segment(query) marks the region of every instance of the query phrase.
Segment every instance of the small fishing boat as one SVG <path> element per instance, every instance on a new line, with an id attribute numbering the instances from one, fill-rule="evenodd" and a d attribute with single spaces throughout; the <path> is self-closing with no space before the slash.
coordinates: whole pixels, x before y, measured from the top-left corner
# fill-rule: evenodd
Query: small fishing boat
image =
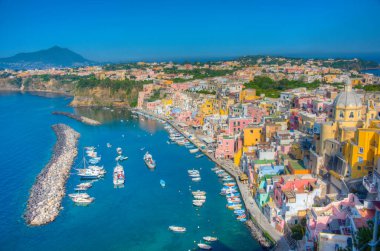
<path id="1" fill-rule="evenodd" d="M 156 164 L 154 160 L 153 159 L 151 154 L 148 153 L 150 152 L 146 152 L 146 153 L 143 158 L 145 162 L 148 167 L 148 168 L 153 169 L 156 167 Z"/>
<path id="2" fill-rule="evenodd" d="M 197 148 L 193 148 L 195 149 L 190 149 L 189 152 L 191 153 L 195 153 L 199 151 L 199 149 Z"/>
<path id="3" fill-rule="evenodd" d="M 203 237 L 203 241 L 204 240 L 208 242 L 213 242 L 218 240 L 217 237 L 208 236 L 204 236 L 206 237 Z"/>
<path id="4" fill-rule="evenodd" d="M 193 205 L 199 207 L 203 206 L 204 202 L 198 201 L 193 201 Z"/>
<path id="5" fill-rule="evenodd" d="M 115 186 L 122 185 L 125 183 L 125 175 L 124 171 L 123 166 L 122 166 L 118 164 L 114 169 L 113 174 L 113 183 Z"/>
<path id="6" fill-rule="evenodd" d="M 169 230 L 172 230 L 170 231 L 181 233 L 186 232 L 186 228 L 185 227 L 175 226 L 169 226 Z"/>
<path id="7" fill-rule="evenodd" d="M 200 177 L 200 174 L 198 173 L 192 173 L 194 174 L 189 174 L 190 177 L 196 178 Z"/>
<path id="8" fill-rule="evenodd" d="M 201 177 L 196 177 L 192 178 L 192 181 L 197 182 L 201 180 Z"/>
<path id="9" fill-rule="evenodd" d="M 238 220 L 241 222 L 246 222 L 248 220 L 245 218 L 243 218 Z"/>
<path id="10" fill-rule="evenodd" d="M 107 148 L 111 148 L 113 146 L 109 143 L 105 144 L 107 145 Z"/>
<path id="11" fill-rule="evenodd" d="M 206 196 L 195 195 L 194 198 L 194 199 L 201 200 L 205 200 L 206 198 Z"/>
<path id="12" fill-rule="evenodd" d="M 72 201 L 77 204 L 80 205 L 87 205 L 93 202 L 94 200 L 94 198 L 92 197 L 86 198 L 78 197 L 74 197 L 76 198 L 72 198 Z"/>
<path id="13" fill-rule="evenodd" d="M 237 214 L 244 214 L 245 212 L 245 210 L 241 209 L 237 209 L 239 210 L 234 210 L 234 213 Z"/>
<path id="14" fill-rule="evenodd" d="M 165 188 L 164 187 L 166 186 L 166 182 L 165 181 L 161 179 L 160 182 L 161 187 Z"/>
<path id="15" fill-rule="evenodd" d="M 193 196 L 202 196 L 206 195 L 206 192 L 205 191 L 197 190 L 198 191 L 194 191 L 192 192 Z"/>
<path id="16" fill-rule="evenodd" d="M 237 217 L 238 220 L 243 219 L 247 218 L 246 217 L 246 215 L 244 214 L 240 215 Z"/>
<path id="17" fill-rule="evenodd" d="M 67 195 L 71 198 L 89 198 L 90 196 L 86 193 L 74 193 Z"/>
<path id="18" fill-rule="evenodd" d="M 146 148 L 144 147 L 139 149 L 141 150 L 142 151 Z"/>
<path id="19" fill-rule="evenodd" d="M 236 183 L 234 182 L 230 182 L 222 184 L 225 186 L 232 187 L 236 186 Z"/>
<path id="20" fill-rule="evenodd" d="M 116 150 L 116 151 L 120 156 L 122 153 L 122 148 L 118 147 Z"/>
<path id="21" fill-rule="evenodd" d="M 210 250 L 213 248 L 211 246 L 203 243 L 199 243 L 197 244 L 200 249 L 206 250 Z"/>
<path id="22" fill-rule="evenodd" d="M 199 174 L 199 171 L 198 170 L 192 169 L 193 170 L 188 170 L 188 174 Z"/>
<path id="23" fill-rule="evenodd" d="M 199 154 L 194 157 L 199 158 L 200 158 L 204 156 L 204 154 Z"/>
<path id="24" fill-rule="evenodd" d="M 92 187 L 92 184 L 89 182 L 84 182 L 86 183 L 81 183 L 76 186 L 75 190 L 78 191 L 84 191 Z"/>

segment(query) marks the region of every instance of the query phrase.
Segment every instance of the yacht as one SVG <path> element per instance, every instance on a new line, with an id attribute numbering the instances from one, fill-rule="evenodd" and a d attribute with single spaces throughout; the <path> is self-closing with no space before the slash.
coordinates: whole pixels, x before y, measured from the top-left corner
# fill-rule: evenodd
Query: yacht
<path id="1" fill-rule="evenodd" d="M 148 167 L 148 168 L 153 169 L 156 167 L 156 164 L 154 160 L 153 159 L 151 154 L 148 153 L 150 152 L 146 152 L 146 154 L 145 154 L 143 159 L 144 159 L 145 162 Z"/>
<path id="2" fill-rule="evenodd" d="M 213 242 L 218 240 L 217 237 L 207 236 L 203 237 L 204 240 L 208 242 Z"/>
<path id="3" fill-rule="evenodd" d="M 186 228 L 185 227 L 175 226 L 169 226 L 169 229 L 174 232 L 179 232 L 181 233 L 186 232 Z"/>
<path id="4" fill-rule="evenodd" d="M 210 250 L 213 248 L 211 246 L 203 243 L 199 243 L 197 244 L 200 249 L 206 250 Z"/>

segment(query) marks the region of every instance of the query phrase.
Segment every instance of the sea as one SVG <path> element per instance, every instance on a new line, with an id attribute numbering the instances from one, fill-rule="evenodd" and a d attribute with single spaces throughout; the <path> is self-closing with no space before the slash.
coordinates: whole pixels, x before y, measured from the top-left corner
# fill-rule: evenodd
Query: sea
<path id="1" fill-rule="evenodd" d="M 201 242 L 203 236 L 216 236 L 220 240 L 212 244 L 213 250 L 262 250 L 257 241 L 253 239 L 245 224 L 237 221 L 232 211 L 226 209 L 226 199 L 219 194 L 222 184 L 216 175 L 210 170 L 216 165 L 207 158 L 196 158 L 184 147 L 172 144 L 167 144 L 168 134 L 161 123 L 153 120 L 142 120 L 133 118 L 128 110 L 96 109 L 74 109 L 68 106 L 71 97 L 34 94 L 10 93 L 0 93 L 0 246 L 0 250 L 73 250 L 197 250 L 197 243 Z M 57 123 L 65 123 L 80 133 L 78 156 L 66 185 L 67 193 L 72 193 L 75 186 L 81 182 L 75 174 L 75 168 L 81 167 L 84 146 L 96 146 L 98 153 L 102 158 L 101 164 L 108 172 L 103 179 L 96 181 L 88 193 L 95 198 L 95 202 L 86 207 L 77 206 L 66 196 L 62 202 L 62 210 L 56 220 L 44 226 L 34 227 L 27 226 L 23 218 L 30 189 L 40 171 L 49 162 L 56 139 L 51 126 Z M 115 167 L 116 147 L 122 147 L 124 155 L 130 158 L 123 162 L 126 176 L 126 182 L 123 188 L 114 188 L 112 180 L 112 171 Z M 52 115 L 52 111 L 65 111 L 87 116 L 103 122 L 102 126 L 89 126 L 60 115 Z M 193 208 L 191 190 L 202 189 L 207 192 L 207 200 L 202 208 Z M 150 151 L 157 163 L 157 168 L 151 172 L 145 165 L 142 158 L 146 151 Z M 186 170 L 194 168 L 200 170 L 202 179 L 199 183 L 192 182 Z M 169 225 L 177 225 L 187 227 L 187 233 L 174 233 L 168 230 Z M 160 187 L 160 179 L 166 180 L 166 188 Z M 111 148 L 106 147 L 107 143 L 112 144 Z"/>

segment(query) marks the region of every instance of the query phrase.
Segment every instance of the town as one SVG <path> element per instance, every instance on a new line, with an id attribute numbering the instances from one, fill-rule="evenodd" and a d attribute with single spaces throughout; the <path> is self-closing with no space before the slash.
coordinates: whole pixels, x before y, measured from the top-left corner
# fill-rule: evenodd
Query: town
<path id="1" fill-rule="evenodd" d="M 138 85 L 135 99 L 128 101 L 128 106 L 169 121 L 196 138 L 204 149 L 216 159 L 234 169 L 239 175 L 239 180 L 247 185 L 249 194 L 260 214 L 255 216 L 258 223 L 269 234 L 274 233 L 283 237 L 292 249 L 307 250 L 354 250 L 368 243 L 375 245 L 377 236 L 372 241 L 372 233 L 377 227 L 376 215 L 380 212 L 380 91 L 380 77 L 360 71 L 364 68 L 379 67 L 357 59 L 298 59 L 264 56 L 242 57 L 238 60 L 198 63 L 149 63 L 145 62 L 71 68 L 36 70 L 0 70 L 1 89 L 29 90 L 26 79 L 38 79 L 38 91 L 46 91 L 70 78 L 72 82 L 86 80 L 87 88 L 97 88 L 96 84 L 106 82 L 113 93 L 121 93 L 125 87 L 122 83 Z M 109 103 L 115 107 L 125 105 L 124 101 L 118 96 Z M 65 89 L 54 89 L 68 94 L 75 88 L 70 86 Z M 92 92 L 91 100 L 98 94 Z M 89 101 L 88 106 L 97 106 Z"/>

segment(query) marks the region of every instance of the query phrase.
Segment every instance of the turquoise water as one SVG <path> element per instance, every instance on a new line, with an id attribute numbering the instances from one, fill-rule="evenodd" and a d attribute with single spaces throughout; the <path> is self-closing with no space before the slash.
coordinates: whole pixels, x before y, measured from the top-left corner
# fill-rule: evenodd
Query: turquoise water
<path id="1" fill-rule="evenodd" d="M 215 165 L 206 158 L 196 159 L 186 148 L 167 144 L 167 133 L 161 124 L 151 120 L 141 121 L 131 118 L 127 111 L 93 110 L 81 110 L 80 113 L 90 115 L 105 122 L 102 126 L 96 127 L 87 126 L 66 117 L 51 115 L 53 110 L 74 111 L 67 105 L 71 99 L 63 97 L 48 98 L 18 93 L 2 93 L 0 97 L 0 215 L 0 250 L 193 250 L 202 237 L 208 235 L 216 236 L 221 240 L 213 245 L 213 250 L 261 250 L 257 242 L 251 238 L 249 231 L 244 224 L 236 221 L 232 211 L 225 209 L 226 200 L 218 194 L 222 185 L 215 174 L 210 169 Z M 77 207 L 66 197 L 63 201 L 63 209 L 55 221 L 47 225 L 39 227 L 27 227 L 22 217 L 25 209 L 29 191 L 37 175 L 49 160 L 55 141 L 55 136 L 51 128 L 53 123 L 67 123 L 81 134 L 78 146 L 94 145 L 98 147 L 98 152 L 102 157 L 102 163 L 108 171 L 104 179 L 95 183 L 88 193 L 96 198 L 95 202 L 87 207 Z M 126 183 L 124 188 L 114 189 L 112 182 L 112 170 L 115 164 L 116 150 L 119 145 L 130 158 L 123 164 L 126 172 Z M 207 201 L 201 209 L 193 208 L 190 187 L 194 189 L 201 189 L 207 191 Z M 144 152 L 139 149 L 144 147 L 151 152 L 157 162 L 157 168 L 153 171 L 148 170 L 142 159 Z M 186 170 L 191 168 L 201 169 L 202 181 L 195 185 L 189 178 Z M 168 231 L 168 225 L 179 225 L 187 227 L 187 233 L 177 234 Z M 80 179 L 73 174 L 68 180 L 67 191 L 71 192 Z M 166 180 L 166 188 L 160 188 L 160 178 Z M 105 147 L 107 142 L 112 143 L 112 148 Z"/>

